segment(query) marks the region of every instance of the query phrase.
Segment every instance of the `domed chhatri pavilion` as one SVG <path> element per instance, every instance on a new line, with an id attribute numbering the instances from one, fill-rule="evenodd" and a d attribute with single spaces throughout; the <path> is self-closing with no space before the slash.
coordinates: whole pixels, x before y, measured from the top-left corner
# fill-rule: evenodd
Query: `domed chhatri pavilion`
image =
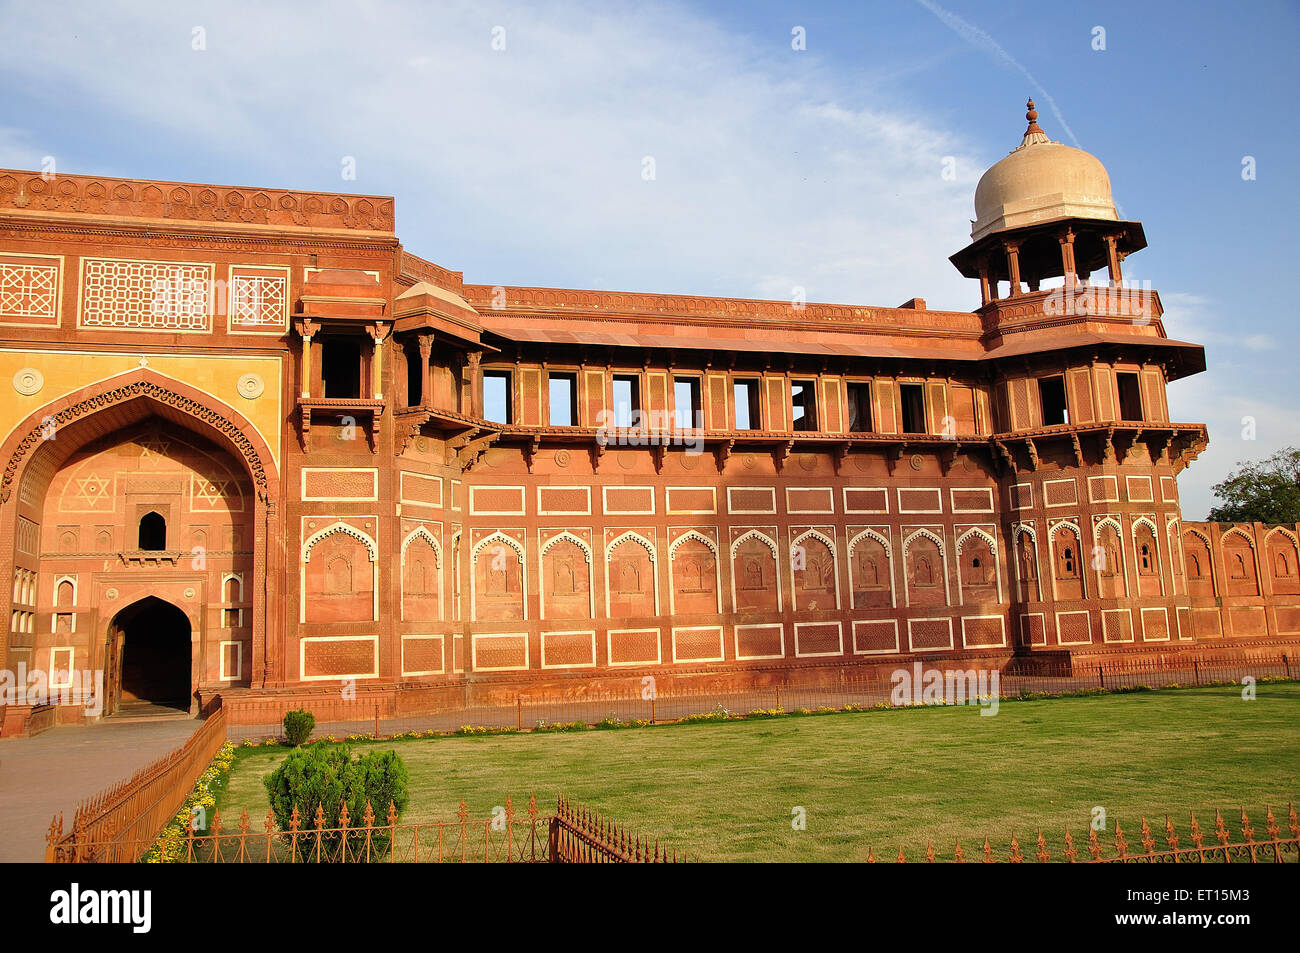
<path id="1" fill-rule="evenodd" d="M 1166 383 L 1204 370 L 1204 349 L 1165 336 L 1159 295 L 1122 286 L 1123 259 L 1147 245 L 1141 224 L 1118 217 L 1107 172 L 1095 157 L 1047 138 L 1031 105 L 1023 141 L 980 179 L 970 244 L 950 260 L 980 287 L 974 312 L 931 311 L 921 298 L 885 307 L 467 284 L 460 274 L 409 253 L 395 235 L 393 198 L 0 171 L 0 380 L 12 389 L 0 404 L 0 556 L 13 574 L 2 666 L 67 685 L 70 671 L 101 671 L 104 716 L 146 703 L 201 709 L 218 695 L 232 720 L 256 722 L 277 706 L 309 704 L 321 719 L 343 714 L 339 684 L 356 684 L 368 710 L 406 714 L 457 702 L 637 689 L 652 674 L 660 689 L 825 682 L 905 665 L 1056 666 L 1205 652 L 1276 655 L 1300 645 L 1297 528 L 1183 523 L 1176 478 L 1207 444 L 1203 425 L 1170 421 Z M 0 722 L 6 735 L 82 714 L 9 695 Z"/>

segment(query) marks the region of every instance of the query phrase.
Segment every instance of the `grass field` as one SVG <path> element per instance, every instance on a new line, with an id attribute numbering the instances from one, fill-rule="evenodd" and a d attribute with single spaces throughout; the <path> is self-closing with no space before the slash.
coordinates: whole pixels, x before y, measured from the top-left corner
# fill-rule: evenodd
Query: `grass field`
<path id="1" fill-rule="evenodd" d="M 1134 845 L 1142 813 L 1155 825 L 1171 814 L 1185 844 L 1190 810 L 1209 834 L 1217 806 L 1236 834 L 1237 808 L 1244 807 L 1262 838 L 1265 806 L 1272 806 L 1284 825 L 1287 802 L 1300 798 L 1300 685 L 1293 683 L 1260 684 L 1257 699 L 1243 702 L 1239 688 L 1206 688 L 1005 703 L 995 717 L 981 717 L 976 708 L 939 707 L 571 733 L 452 737 L 354 744 L 397 749 L 411 772 L 411 798 L 403 822 L 451 819 L 462 796 L 473 818 L 485 818 L 510 795 L 521 808 L 532 791 L 544 805 L 561 792 L 603 811 L 633 830 L 662 838 L 697 860 L 844 861 L 904 849 L 917 860 L 929 839 L 947 854 L 958 835 L 969 851 L 987 835 L 996 849 L 1018 834 L 1027 853 L 1040 827 L 1058 852 L 1064 829 L 1085 837 L 1092 807 L 1105 807 L 1110 837 L 1117 819 Z M 245 807 L 258 830 L 268 805 L 261 779 L 283 759 L 286 748 L 242 748 L 219 806 L 229 826 Z M 791 829 L 794 807 L 806 809 L 806 831 Z"/>

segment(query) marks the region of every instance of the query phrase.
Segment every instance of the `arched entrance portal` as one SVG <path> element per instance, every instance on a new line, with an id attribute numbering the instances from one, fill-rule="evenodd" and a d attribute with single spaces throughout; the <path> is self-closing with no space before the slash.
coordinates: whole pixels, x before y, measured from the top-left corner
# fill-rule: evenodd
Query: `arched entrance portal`
<path id="1" fill-rule="evenodd" d="M 156 597 L 150 596 L 136 602 L 117 613 L 109 627 L 107 650 L 109 667 L 106 673 L 108 707 L 105 713 L 141 713 L 161 708 L 188 711 L 191 703 L 192 669 L 192 645 L 190 620 L 180 608 Z"/>

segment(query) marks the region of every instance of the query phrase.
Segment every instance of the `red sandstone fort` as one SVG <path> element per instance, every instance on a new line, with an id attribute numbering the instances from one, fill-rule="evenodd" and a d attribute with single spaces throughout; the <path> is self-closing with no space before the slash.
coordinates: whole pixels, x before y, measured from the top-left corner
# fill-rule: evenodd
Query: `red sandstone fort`
<path id="1" fill-rule="evenodd" d="M 393 198 L 0 171 L 0 461 L 0 555 L 13 577 L 0 669 L 41 672 L 56 687 L 81 670 L 103 670 L 103 716 L 146 702 L 200 710 L 217 696 L 236 722 L 270 701 L 305 704 L 326 716 L 346 683 L 394 715 L 526 692 L 569 696 L 636 688 L 651 674 L 661 688 L 819 682 L 915 662 L 985 667 L 1077 664 L 1205 649 L 1278 654 L 1300 645 L 1299 527 L 1183 523 L 1176 477 L 1207 444 L 1204 425 L 1169 420 L 1166 383 L 1205 370 L 1203 347 L 1165 336 L 1159 294 L 1122 286 L 1123 261 L 1147 245 L 1141 223 L 1119 220 L 1102 163 L 1043 134 L 1031 109 L 1024 140 L 979 181 L 971 243 L 950 260 L 980 293 L 974 312 L 933 311 L 920 298 L 885 307 L 481 285 L 407 252 L 394 233 Z M 41 706 L 11 698 L 0 715 L 3 734 L 27 731 Z"/>

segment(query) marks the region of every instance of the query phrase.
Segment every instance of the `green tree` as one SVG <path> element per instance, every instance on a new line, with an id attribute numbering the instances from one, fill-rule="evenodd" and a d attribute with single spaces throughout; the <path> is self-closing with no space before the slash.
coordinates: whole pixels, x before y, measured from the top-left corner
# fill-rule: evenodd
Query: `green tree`
<path id="1" fill-rule="evenodd" d="M 1211 489 L 1222 503 L 1210 509 L 1208 520 L 1218 522 L 1300 523 L 1300 449 L 1292 447 L 1279 451 L 1263 461 L 1238 463 L 1239 470 Z"/>

